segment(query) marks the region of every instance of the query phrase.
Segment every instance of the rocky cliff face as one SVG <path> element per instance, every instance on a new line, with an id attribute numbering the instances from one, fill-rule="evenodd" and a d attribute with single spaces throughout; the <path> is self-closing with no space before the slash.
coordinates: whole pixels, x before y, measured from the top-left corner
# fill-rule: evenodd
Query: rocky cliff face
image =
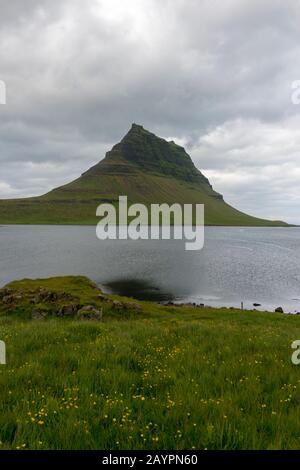
<path id="1" fill-rule="evenodd" d="M 141 125 L 133 124 L 131 128 L 121 141 L 112 148 L 106 155 L 105 159 L 100 162 L 85 173 L 85 175 L 99 174 L 103 169 L 105 172 L 118 170 L 126 173 L 125 167 L 127 166 L 127 170 L 133 171 L 137 169 L 146 173 L 151 173 L 164 176 L 169 176 L 186 181 L 204 183 L 210 185 L 208 180 L 195 166 L 184 148 L 171 141 L 167 141 L 146 130 Z"/>

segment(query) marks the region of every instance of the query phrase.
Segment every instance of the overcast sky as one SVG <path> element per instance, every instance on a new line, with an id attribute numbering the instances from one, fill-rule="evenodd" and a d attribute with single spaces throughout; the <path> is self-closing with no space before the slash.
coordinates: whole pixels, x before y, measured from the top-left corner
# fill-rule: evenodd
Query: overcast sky
<path id="1" fill-rule="evenodd" d="M 1 3 L 0 22 L 0 78 L 7 83 L 7 105 L 0 105 L 0 198 L 37 195 L 73 179 L 105 156 L 106 151 L 126 133 L 134 121 L 161 136 L 183 143 L 197 166 L 231 205 L 254 215 L 300 223 L 300 106 L 291 103 L 292 82 L 300 79 L 300 2 L 295 0 L 110 0 L 12 0 Z"/>

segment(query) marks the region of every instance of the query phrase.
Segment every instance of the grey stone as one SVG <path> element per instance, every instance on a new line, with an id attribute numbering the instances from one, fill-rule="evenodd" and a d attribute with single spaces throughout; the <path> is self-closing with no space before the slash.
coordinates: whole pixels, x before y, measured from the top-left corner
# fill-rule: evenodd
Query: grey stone
<path id="1" fill-rule="evenodd" d="M 82 305 L 76 304 L 67 304 L 69 305 L 64 305 L 60 307 L 57 313 L 58 316 L 69 316 L 76 315 L 79 310 L 80 310 L 81 306 Z"/>
<path id="2" fill-rule="evenodd" d="M 80 319 L 85 320 L 101 320 L 103 316 L 103 311 L 102 309 L 98 309 L 91 305 L 89 305 L 82 307 L 77 313 L 77 315 Z"/>
<path id="3" fill-rule="evenodd" d="M 40 309 L 33 309 L 32 312 L 32 318 L 36 320 L 41 320 L 46 318 L 48 314 L 48 312 L 44 310 Z"/>
<path id="4" fill-rule="evenodd" d="M 281 307 L 279 307 L 275 309 L 275 312 L 278 313 L 284 313 L 283 308 Z"/>

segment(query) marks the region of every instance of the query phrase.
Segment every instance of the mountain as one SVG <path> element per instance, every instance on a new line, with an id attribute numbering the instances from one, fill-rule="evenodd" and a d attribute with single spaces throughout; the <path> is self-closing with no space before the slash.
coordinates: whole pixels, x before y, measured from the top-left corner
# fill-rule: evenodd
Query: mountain
<path id="1" fill-rule="evenodd" d="M 97 206 L 102 202 L 108 202 L 117 203 L 119 195 L 128 195 L 128 203 L 139 202 L 148 205 L 152 203 L 205 203 L 205 224 L 211 225 L 272 226 L 287 225 L 279 221 L 269 221 L 252 217 L 233 208 L 224 201 L 223 196 L 214 191 L 208 180 L 195 166 L 184 148 L 171 141 L 167 141 L 146 130 L 140 125 L 134 124 L 124 138 L 107 153 L 105 158 L 85 172 L 79 178 L 68 184 L 57 188 L 42 196 L 22 199 L 6 200 L 0 200 L 0 224 L 17 223 L 60 224 L 94 224 L 99 220 L 95 215 Z"/>

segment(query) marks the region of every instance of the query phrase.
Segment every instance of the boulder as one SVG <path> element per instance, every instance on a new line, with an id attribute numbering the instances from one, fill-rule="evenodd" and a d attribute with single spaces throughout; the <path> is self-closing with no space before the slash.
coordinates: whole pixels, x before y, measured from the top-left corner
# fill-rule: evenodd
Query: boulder
<path id="1" fill-rule="evenodd" d="M 40 289 L 38 293 L 37 293 L 33 299 L 33 303 L 36 304 L 38 304 L 46 302 L 46 297 L 47 299 L 48 293 L 45 291 Z"/>
<path id="2" fill-rule="evenodd" d="M 32 319 L 39 320 L 45 319 L 47 317 L 48 313 L 46 310 L 38 309 L 33 309 L 32 312 Z"/>
<path id="3" fill-rule="evenodd" d="M 22 300 L 23 298 L 23 293 L 20 291 L 16 292 L 10 289 L 7 289 L 5 288 L 0 290 L 0 301 L 1 301 L 6 304 L 14 304 Z"/>
<path id="4" fill-rule="evenodd" d="M 77 315 L 80 319 L 85 320 L 101 320 L 103 316 L 103 311 L 102 309 L 98 309 L 91 305 L 88 305 L 83 307 L 78 310 Z"/>
<path id="5" fill-rule="evenodd" d="M 14 295 L 14 297 L 15 301 L 19 301 L 23 300 L 23 295 L 19 293 L 19 294 Z"/>
<path id="6" fill-rule="evenodd" d="M 11 289 L 7 288 L 3 288 L 1 289 L 0 290 L 0 300 L 1 300 L 5 297 L 9 295 L 13 292 Z"/>
<path id="7" fill-rule="evenodd" d="M 6 295 L 2 298 L 2 302 L 6 304 L 9 304 L 14 303 L 15 299 L 15 296 L 11 294 L 10 295 Z"/>
<path id="8" fill-rule="evenodd" d="M 72 301 L 76 300 L 74 296 L 65 292 L 58 293 L 56 292 L 48 291 L 41 287 L 33 299 L 33 303 L 35 304 L 46 303 L 50 303 L 60 301 Z"/>
<path id="9" fill-rule="evenodd" d="M 132 310 L 134 310 L 136 312 L 140 312 L 142 309 L 141 305 L 137 303 L 133 302 L 123 303 L 125 309 Z"/>
<path id="10" fill-rule="evenodd" d="M 112 303 L 113 308 L 120 310 L 129 310 L 133 311 L 138 312 L 142 311 L 142 308 L 140 304 L 133 302 L 122 302 L 115 300 Z"/>
<path id="11" fill-rule="evenodd" d="M 60 307 L 57 313 L 57 316 L 63 316 L 61 317 L 67 316 L 71 316 L 76 315 L 81 308 L 82 306 L 78 304 L 68 304 Z"/>
<path id="12" fill-rule="evenodd" d="M 109 300 L 105 295 L 101 294 L 100 294 L 97 296 L 99 300 L 105 301 Z"/>
<path id="13" fill-rule="evenodd" d="M 277 307 L 275 310 L 276 313 L 284 313 L 283 308 L 281 307 Z"/>

